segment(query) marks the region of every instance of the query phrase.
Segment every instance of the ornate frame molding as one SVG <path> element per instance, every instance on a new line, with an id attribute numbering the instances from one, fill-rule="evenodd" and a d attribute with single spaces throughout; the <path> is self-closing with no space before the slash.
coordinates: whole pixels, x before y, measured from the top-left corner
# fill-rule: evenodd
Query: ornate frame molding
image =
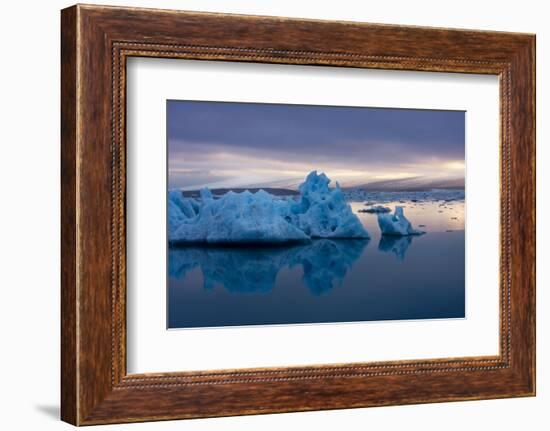
<path id="1" fill-rule="evenodd" d="M 79 5 L 62 11 L 62 349 L 62 419 L 74 424 L 89 424 L 382 405 L 533 395 L 535 370 L 534 281 L 535 228 L 534 147 L 534 36 L 515 34 L 254 17 Z M 320 366 L 126 375 L 125 199 L 126 59 L 131 56 L 233 61 L 492 74 L 500 76 L 501 132 L 501 210 L 500 355 L 493 357 L 444 358 L 431 360 L 343 364 Z M 515 215 L 519 204 L 528 215 L 527 222 Z M 249 399 L 250 390 L 261 394 L 265 401 Z M 300 42 L 312 34 L 317 35 L 318 42 Z M 258 36 L 257 28 L 270 29 Z M 297 395 L 307 391 L 307 400 Z"/>

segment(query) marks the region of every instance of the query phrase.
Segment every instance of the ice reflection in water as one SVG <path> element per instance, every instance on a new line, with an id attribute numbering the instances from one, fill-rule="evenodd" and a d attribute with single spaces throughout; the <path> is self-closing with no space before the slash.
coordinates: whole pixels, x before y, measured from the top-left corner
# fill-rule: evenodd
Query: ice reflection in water
<path id="1" fill-rule="evenodd" d="M 394 254 L 397 260 L 402 261 L 405 259 L 405 255 L 407 250 L 411 244 L 413 240 L 413 236 L 404 236 L 402 237 L 386 235 L 382 235 L 379 242 L 378 246 L 378 250 L 383 252 L 390 253 Z"/>
<path id="2" fill-rule="evenodd" d="M 336 240 L 320 239 L 307 244 L 279 247 L 208 247 L 202 246 L 178 248 L 169 248 L 169 276 L 179 279 L 185 277 L 186 273 L 196 267 L 200 267 L 203 275 L 205 289 L 213 289 L 216 284 L 222 285 L 230 292 L 246 293 L 259 292 L 270 292 L 275 285 L 278 273 L 284 268 L 302 267 L 303 273 L 302 283 L 315 295 L 323 294 L 342 282 L 354 263 L 362 254 L 370 240 Z"/>

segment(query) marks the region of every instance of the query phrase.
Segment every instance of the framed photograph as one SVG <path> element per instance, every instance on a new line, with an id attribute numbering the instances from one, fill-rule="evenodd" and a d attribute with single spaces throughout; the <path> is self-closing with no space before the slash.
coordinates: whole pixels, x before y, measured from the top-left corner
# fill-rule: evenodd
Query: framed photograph
<path id="1" fill-rule="evenodd" d="M 61 42 L 62 194 L 62 420 L 83 425 L 529 396 L 535 395 L 535 35 L 523 34 L 81 5 L 62 10 Z"/>

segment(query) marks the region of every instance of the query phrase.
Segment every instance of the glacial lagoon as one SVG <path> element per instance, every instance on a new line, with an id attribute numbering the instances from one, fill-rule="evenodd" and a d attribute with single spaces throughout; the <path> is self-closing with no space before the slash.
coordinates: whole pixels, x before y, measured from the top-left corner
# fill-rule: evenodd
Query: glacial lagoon
<path id="1" fill-rule="evenodd" d="M 350 202 L 352 209 L 370 235 L 370 239 L 315 239 L 308 243 L 267 246 L 242 246 L 196 245 L 170 246 L 168 252 L 168 329 L 184 328 L 350 322 L 419 319 L 464 318 L 465 314 L 465 265 L 464 200 L 408 192 L 404 193 L 374 194 Z M 376 214 L 363 213 L 365 202 L 375 199 L 375 203 L 392 208 L 403 206 L 407 217 L 415 227 L 427 233 L 420 236 L 391 237 L 381 235 Z"/>

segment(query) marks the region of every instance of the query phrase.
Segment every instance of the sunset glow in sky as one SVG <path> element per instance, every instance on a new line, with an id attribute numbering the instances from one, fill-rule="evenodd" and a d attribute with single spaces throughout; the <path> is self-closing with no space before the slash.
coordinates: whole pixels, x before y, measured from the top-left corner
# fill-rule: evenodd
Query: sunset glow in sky
<path id="1" fill-rule="evenodd" d="M 345 186 L 350 186 L 385 180 L 424 177 L 435 179 L 464 179 L 465 113 L 461 111 L 449 111 L 269 104 L 179 101 L 167 101 L 167 119 L 169 188 L 197 189 L 203 187 L 295 187 L 312 170 L 322 171 Z"/>

